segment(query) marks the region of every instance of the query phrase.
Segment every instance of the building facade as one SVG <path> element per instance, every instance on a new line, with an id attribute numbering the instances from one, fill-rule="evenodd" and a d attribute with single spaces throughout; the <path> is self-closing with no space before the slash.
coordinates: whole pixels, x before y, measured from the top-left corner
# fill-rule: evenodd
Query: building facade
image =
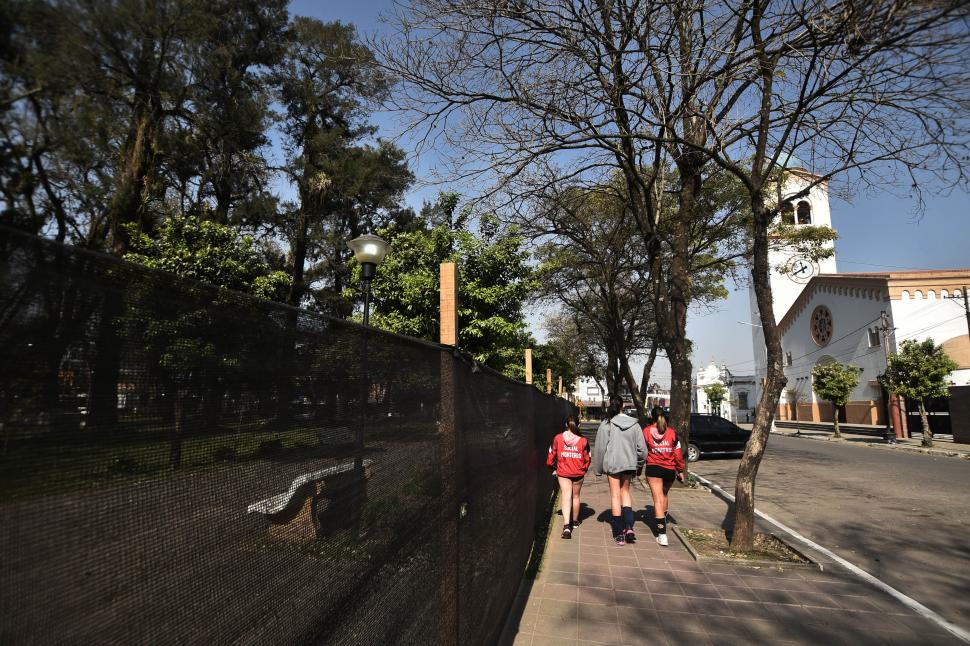
<path id="1" fill-rule="evenodd" d="M 811 373 L 815 365 L 832 361 L 857 366 L 862 374 L 845 410 L 845 422 L 881 425 L 891 422 L 899 436 L 904 435 L 904 404 L 885 394 L 878 381 L 887 366 L 887 355 L 896 352 L 903 339 L 921 341 L 929 337 L 941 345 L 960 367 L 949 376 L 954 385 L 970 382 L 970 337 L 963 299 L 966 286 L 970 285 L 970 269 L 845 273 L 837 272 L 835 256 L 816 262 L 782 248 L 773 248 L 769 254 L 774 315 L 782 335 L 784 368 L 788 383 L 779 403 L 778 418 L 811 421 L 833 421 L 835 407 L 814 395 Z M 827 184 L 820 183 L 809 190 L 807 197 L 795 200 L 780 216 L 795 226 L 831 226 Z M 755 368 L 755 404 L 767 369 L 766 353 L 753 287 L 750 292 Z M 788 168 L 783 193 L 790 196 L 806 188 L 819 179 L 800 167 Z"/>
<path id="2" fill-rule="evenodd" d="M 735 375 L 725 366 L 719 366 L 712 362 L 707 366 L 699 370 L 694 380 L 692 392 L 692 411 L 704 414 L 719 413 L 721 417 L 740 424 L 748 423 L 753 420 L 757 399 L 755 398 L 756 382 L 754 375 Z M 725 387 L 725 396 L 719 407 L 709 401 L 705 389 L 714 383 L 718 383 Z"/>

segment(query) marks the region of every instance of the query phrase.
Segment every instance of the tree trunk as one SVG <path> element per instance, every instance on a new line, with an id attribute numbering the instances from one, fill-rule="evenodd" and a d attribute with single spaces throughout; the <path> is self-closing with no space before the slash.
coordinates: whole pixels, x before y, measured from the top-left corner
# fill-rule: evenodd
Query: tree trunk
<path id="1" fill-rule="evenodd" d="M 651 345 L 649 356 L 643 368 L 640 387 L 640 394 L 645 403 L 649 389 L 649 382 L 653 366 L 657 355 L 658 345 L 655 340 Z"/>
<path id="2" fill-rule="evenodd" d="M 781 339 L 773 313 L 773 301 L 769 277 L 770 269 L 768 260 L 769 242 L 768 233 L 771 215 L 766 209 L 761 192 L 753 194 L 752 203 L 753 226 L 752 231 L 752 278 L 767 350 L 767 373 L 756 413 L 752 432 L 739 466 L 735 490 L 735 505 L 731 551 L 749 551 L 753 548 L 754 530 L 754 493 L 756 476 L 766 447 L 780 395 L 787 382 L 783 369 Z"/>
<path id="3" fill-rule="evenodd" d="M 634 404 L 637 409 L 641 423 L 648 417 L 648 413 L 645 409 L 645 405 L 644 400 L 640 393 L 640 389 L 637 384 L 628 360 L 625 358 L 621 360 L 622 368 L 622 375 L 625 380 L 632 397 Z"/>
<path id="4" fill-rule="evenodd" d="M 184 427 L 184 420 L 185 416 L 184 405 L 188 390 L 176 384 L 175 390 L 174 413 L 174 423 L 170 428 L 170 446 L 169 465 L 171 469 L 175 470 L 180 469 L 182 458 L 182 447 Z"/>
<path id="5" fill-rule="evenodd" d="M 923 433 L 922 446 L 927 447 L 933 447 L 933 434 L 929 424 L 927 413 L 924 400 L 920 399 L 918 404 L 922 425 Z"/>
<path id="6" fill-rule="evenodd" d="M 834 439 L 842 439 L 840 428 L 840 414 L 841 406 L 834 406 Z"/>
<path id="7" fill-rule="evenodd" d="M 117 425 L 117 397 L 120 374 L 121 350 L 122 342 L 115 329 L 115 322 L 124 313 L 124 306 L 121 295 L 110 289 L 105 292 L 101 308 L 92 378 L 91 391 L 88 412 L 88 426 L 98 431 L 108 431 Z"/>

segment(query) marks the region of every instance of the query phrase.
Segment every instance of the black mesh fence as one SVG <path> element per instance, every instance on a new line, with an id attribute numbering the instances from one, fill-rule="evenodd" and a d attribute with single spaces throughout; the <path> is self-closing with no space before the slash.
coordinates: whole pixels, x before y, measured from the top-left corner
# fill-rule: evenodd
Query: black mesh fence
<path id="1" fill-rule="evenodd" d="M 569 404 L 489 371 L 446 348 L 254 299 L 0 228 L 0 643 L 290 644 L 489 643 L 496 640 L 532 549 L 537 511 L 553 485 L 541 465 L 546 447 L 569 411 Z"/>

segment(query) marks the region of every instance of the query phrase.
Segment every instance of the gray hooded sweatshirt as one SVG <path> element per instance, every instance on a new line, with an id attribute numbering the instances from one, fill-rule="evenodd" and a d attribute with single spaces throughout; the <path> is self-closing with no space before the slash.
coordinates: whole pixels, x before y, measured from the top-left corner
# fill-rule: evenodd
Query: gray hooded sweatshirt
<path id="1" fill-rule="evenodd" d="M 627 471 L 637 471 L 643 468 L 647 450 L 645 439 L 641 428 L 637 420 L 624 414 L 619 414 L 608 420 L 604 420 L 599 427 L 592 455 L 592 468 L 595 475 L 616 474 Z"/>

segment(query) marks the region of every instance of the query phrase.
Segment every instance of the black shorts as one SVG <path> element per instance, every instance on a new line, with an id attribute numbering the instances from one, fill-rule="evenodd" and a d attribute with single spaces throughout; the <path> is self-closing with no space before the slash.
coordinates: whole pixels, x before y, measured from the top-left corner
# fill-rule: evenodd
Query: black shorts
<path id="1" fill-rule="evenodd" d="M 646 477 L 661 478 L 665 483 L 669 482 L 673 482 L 676 477 L 676 471 L 662 467 L 658 465 L 646 465 L 645 472 Z"/>
<path id="2" fill-rule="evenodd" d="M 618 478 L 622 477 L 633 478 L 636 474 L 636 470 L 632 470 L 628 471 L 624 471 L 615 473 L 610 473 L 606 475 L 612 476 Z"/>

